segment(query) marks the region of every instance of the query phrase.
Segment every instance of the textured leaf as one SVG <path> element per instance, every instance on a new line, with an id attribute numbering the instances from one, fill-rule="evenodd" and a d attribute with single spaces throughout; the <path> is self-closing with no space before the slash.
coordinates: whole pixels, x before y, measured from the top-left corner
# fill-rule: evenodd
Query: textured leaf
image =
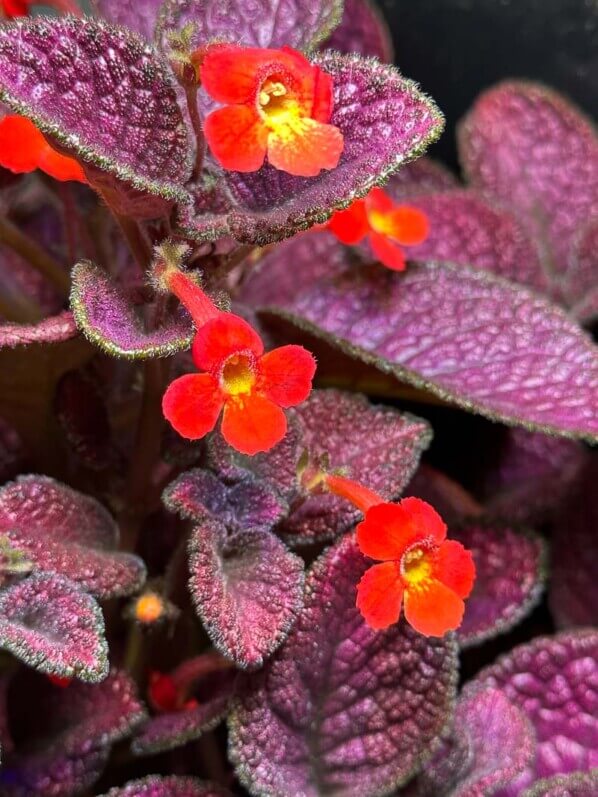
<path id="1" fill-rule="evenodd" d="M 242 479 L 226 484 L 211 472 L 198 468 L 184 473 L 167 487 L 163 495 L 163 502 L 170 511 L 180 514 L 183 518 L 200 521 L 206 518 L 215 517 L 230 530 L 270 530 L 289 508 L 272 486 L 247 472 Z"/>
<path id="2" fill-rule="evenodd" d="M 466 174 L 474 185 L 487 191 L 514 207 L 518 213 L 550 248 L 545 257 L 547 271 L 554 276 L 550 295 L 558 297 L 564 270 L 579 226 L 598 213 L 598 139 L 594 127 L 573 105 L 556 93 L 536 84 L 517 81 L 502 83 L 482 94 L 462 124 L 459 139 L 461 157 Z M 575 282 L 575 275 L 569 274 L 566 280 Z"/>
<path id="3" fill-rule="evenodd" d="M 84 681 L 95 682 L 103 680 L 108 672 L 107 644 L 104 634 L 104 622 L 101 610 L 95 600 L 71 581 L 55 574 L 39 573 L 0 592 L 0 646 L 39 671 L 64 677 L 76 677 Z"/>
<path id="4" fill-rule="evenodd" d="M 338 167 L 313 178 L 297 178 L 280 171 L 267 164 L 258 171 L 250 174 L 226 172 L 225 177 L 235 205 L 228 215 L 228 227 L 233 237 L 242 242 L 265 244 L 288 237 L 317 223 L 326 221 L 336 209 L 346 206 L 384 180 L 404 163 L 419 155 L 440 135 L 443 125 L 442 116 L 432 101 L 419 92 L 414 83 L 402 77 L 396 68 L 358 57 L 326 53 L 316 57 L 314 62 L 331 75 L 334 81 L 334 109 L 330 124 L 338 126 L 344 134 L 344 150 Z M 183 208 L 182 226 L 193 237 L 193 220 Z M 210 238 L 202 225 L 201 236 L 196 232 L 194 237 Z M 217 235 L 223 235 L 221 225 Z"/>
<path id="5" fill-rule="evenodd" d="M 72 313 L 68 310 L 45 319 L 36 324 L 28 325 L 12 323 L 0 323 L 0 348 L 22 346 L 34 343 L 56 343 L 71 339 L 78 335 L 78 331 Z"/>
<path id="6" fill-rule="evenodd" d="M 87 262 L 76 264 L 72 274 L 71 306 L 77 325 L 90 341 L 111 355 L 136 359 L 169 356 L 190 346 L 194 330 L 190 317 L 182 309 L 155 330 L 148 331 L 132 305 L 105 272 Z"/>
<path id="7" fill-rule="evenodd" d="M 598 363 L 595 346 L 561 310 L 529 292 L 476 269 L 431 263 L 412 266 L 404 275 L 374 266 L 331 268 L 329 277 L 311 281 L 309 264 L 287 259 L 292 252 L 290 244 L 285 251 L 286 258 L 270 262 L 267 270 L 263 268 L 257 278 L 275 283 L 279 274 L 287 270 L 290 261 L 298 283 L 294 299 L 278 305 L 273 311 L 278 317 L 355 357 L 441 398 L 497 420 L 534 429 L 593 439 L 598 435 L 597 395 Z M 286 296 L 289 291 L 290 277 L 283 282 Z"/>
<path id="8" fill-rule="evenodd" d="M 415 195 L 437 193 L 457 189 L 459 185 L 457 178 L 442 164 L 428 157 L 424 156 L 406 165 L 391 177 L 384 189 L 393 198 L 397 201 L 407 200 Z"/>
<path id="9" fill-rule="evenodd" d="M 122 787 L 116 787 L 100 797 L 230 797 L 230 792 L 215 784 L 211 784 L 191 777 L 175 776 L 164 776 L 152 775 L 138 780 L 132 781 Z"/>
<path id="10" fill-rule="evenodd" d="M 97 14 L 110 22 L 131 29 L 149 41 L 153 39 L 154 30 L 159 10 L 163 4 L 163 0 L 92 0 L 92 6 Z"/>
<path id="11" fill-rule="evenodd" d="M 251 793 L 283 797 L 290 794 L 308 797 L 326 794 L 366 797 L 384 794 L 410 777 L 429 755 L 452 710 L 457 673 L 456 652 L 452 639 L 428 639 L 416 633 L 403 621 L 384 632 L 375 632 L 367 627 L 355 607 L 356 585 L 368 564 L 349 535 L 315 561 L 306 584 L 306 604 L 288 640 L 276 656 L 259 672 L 247 677 L 229 720 L 229 753 L 241 782 Z"/>
<path id="12" fill-rule="evenodd" d="M 352 477 L 388 499 L 398 497 L 413 474 L 422 452 L 431 442 L 431 429 L 425 421 L 389 408 L 371 405 L 365 397 L 333 390 L 317 390 L 295 412 L 302 426 L 302 447 L 309 455 L 310 461 L 316 465 L 323 455 L 327 456 L 330 469 L 348 468 Z M 361 518 L 361 514 L 346 501 L 328 493 L 314 495 L 299 495 L 290 503 L 294 508 L 290 515 L 278 525 L 277 530 L 289 543 L 300 544 L 332 539 L 350 528 Z"/>
<path id="13" fill-rule="evenodd" d="M 103 599 L 134 593 L 145 581 L 145 566 L 137 556 L 117 551 L 119 532 L 114 520 L 99 502 L 48 477 L 35 475 L 26 475 L 0 488 L 0 530 L 10 541 L 13 547 L 24 552 L 41 570 L 54 572 L 67 577 L 98 597 Z"/>
<path id="14" fill-rule="evenodd" d="M 3 26 L 0 32 L 0 99 L 14 111 L 29 118 L 45 133 L 51 136 L 70 155 L 77 157 L 85 167 L 89 180 L 118 204 L 122 213 L 150 217 L 163 214 L 169 203 L 187 198 L 180 185 L 190 176 L 190 158 L 188 136 L 169 74 L 160 58 L 147 43 L 130 32 L 89 19 L 66 17 L 56 19 L 38 17 Z"/>
<path id="15" fill-rule="evenodd" d="M 593 772 L 573 773 L 569 775 L 557 776 L 536 782 L 531 788 L 526 790 L 522 793 L 521 797 L 594 797 L 598 792 L 598 770 L 594 770 Z"/>
<path id="16" fill-rule="evenodd" d="M 598 614 L 598 584 L 596 576 L 598 572 L 598 503 L 596 499 L 596 488 L 598 476 L 598 458 L 595 451 L 554 520 L 551 550 L 551 578 L 549 584 L 549 605 L 558 627 L 596 625 Z"/>
<path id="17" fill-rule="evenodd" d="M 517 647 L 478 674 L 474 683 L 498 688 L 527 715 L 535 729 L 537 744 L 535 763 L 506 791 L 503 797 L 512 797 L 539 778 L 580 770 L 586 771 L 598 765 L 598 633 L 594 629 L 535 639 L 531 642 Z"/>
<path id="18" fill-rule="evenodd" d="M 191 538 L 189 548 L 190 588 L 195 606 L 215 647 L 239 666 L 244 668 L 260 666 L 285 639 L 303 603 L 304 572 L 302 560 L 288 551 L 282 542 L 270 532 L 254 530 L 244 531 L 229 535 L 224 525 L 217 520 L 205 520 L 196 527 Z"/>
<path id="19" fill-rule="evenodd" d="M 102 772 L 108 758 L 112 744 L 129 735 L 133 727 L 143 719 L 144 711 L 138 699 L 134 682 L 123 672 L 113 670 L 103 683 L 91 685 L 74 682 L 65 689 L 55 688 L 45 678 L 27 684 L 30 697 L 34 697 L 35 712 L 20 712 L 20 723 L 24 722 L 23 743 L 3 764 L 0 774 L 0 792 L 5 797 L 67 797 L 82 793 L 92 785 Z"/>
<path id="20" fill-rule="evenodd" d="M 339 25 L 325 44 L 326 48 L 345 53 L 355 53 L 365 56 L 374 56 L 385 62 L 393 63 L 394 57 L 392 39 L 383 16 L 374 3 L 369 0 L 345 0 L 342 19 Z"/>
<path id="21" fill-rule="evenodd" d="M 194 24 L 194 45 L 198 46 L 213 40 L 228 41 L 248 46 L 277 48 L 285 45 L 302 50 L 309 50 L 325 39 L 339 22 L 343 8 L 343 0 L 271 0 L 166 0 L 163 25 L 167 28 L 175 27 L 179 29 L 190 22 Z"/>
<path id="22" fill-rule="evenodd" d="M 472 552 L 476 568 L 476 577 L 473 590 L 466 602 L 463 621 L 457 632 L 457 637 L 461 647 L 476 644 L 510 629 L 529 613 L 538 601 L 543 590 L 546 567 L 546 554 L 542 539 L 534 534 L 516 530 L 506 524 L 471 521 L 452 530 L 450 536 L 459 541 Z"/>

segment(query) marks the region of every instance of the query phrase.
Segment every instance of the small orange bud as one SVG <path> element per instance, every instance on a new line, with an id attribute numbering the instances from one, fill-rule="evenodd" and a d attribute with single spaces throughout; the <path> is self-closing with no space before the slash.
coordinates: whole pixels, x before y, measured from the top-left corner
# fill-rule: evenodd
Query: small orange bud
<path id="1" fill-rule="evenodd" d="M 157 594 L 153 592 L 149 592 L 140 596 L 137 600 L 134 606 L 134 616 L 137 621 L 144 624 L 151 624 L 162 618 L 165 610 L 164 603 L 161 597 Z"/>

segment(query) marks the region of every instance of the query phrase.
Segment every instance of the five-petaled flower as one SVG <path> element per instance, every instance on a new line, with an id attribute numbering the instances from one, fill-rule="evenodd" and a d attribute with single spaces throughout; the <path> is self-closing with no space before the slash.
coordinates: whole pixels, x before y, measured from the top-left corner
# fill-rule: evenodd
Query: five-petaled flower
<path id="1" fill-rule="evenodd" d="M 373 253 L 382 264 L 393 270 L 400 271 L 405 270 L 406 258 L 403 247 L 420 245 L 429 235 L 429 222 L 425 213 L 417 208 L 407 205 L 398 205 L 380 188 L 373 188 L 364 199 L 356 200 L 347 210 L 335 212 L 326 227 L 343 243 L 350 245 L 362 242 L 366 237 Z"/>
<path id="2" fill-rule="evenodd" d="M 223 44 L 209 47 L 201 61 L 200 72 L 201 85 L 212 98 L 226 106 L 209 113 L 204 122 L 204 133 L 213 155 L 224 168 L 244 172 L 257 171 L 262 165 L 267 154 L 270 165 L 293 175 L 308 177 L 317 176 L 322 169 L 332 169 L 337 166 L 344 146 L 343 133 L 331 123 L 333 100 L 333 82 L 331 76 L 307 60 L 302 54 L 287 47 L 279 49 L 262 49 Z"/>
<path id="3" fill-rule="evenodd" d="M 87 182 L 83 169 L 77 160 L 60 153 L 51 146 L 41 132 L 31 121 L 24 117 L 16 115 L 8 115 L 0 120 L 0 165 L 15 173 L 27 173 L 39 169 L 57 180 Z"/>
<path id="4" fill-rule="evenodd" d="M 264 354 L 263 342 L 255 330 L 244 319 L 229 313 L 220 313 L 217 317 L 210 320 L 198 330 L 193 344 L 192 353 L 195 365 L 206 373 L 184 375 L 172 382 L 163 397 L 163 413 L 179 434 L 188 439 L 200 439 L 213 430 L 222 412 L 221 432 L 226 441 L 240 452 L 251 455 L 270 449 L 285 436 L 287 428 L 286 416 L 282 408 L 292 407 L 304 401 L 309 395 L 316 366 L 313 356 L 301 346 L 287 345 Z"/>
<path id="5" fill-rule="evenodd" d="M 369 568 L 362 577 L 357 589 L 357 606 L 369 626 L 375 629 L 384 629 L 397 622 L 403 605 L 406 620 L 415 630 L 427 636 L 441 636 L 460 625 L 464 611 L 464 600 L 471 592 L 475 577 L 475 568 L 471 553 L 458 542 L 446 539 L 447 528 L 442 519 L 429 503 L 414 497 L 405 498 L 397 504 L 384 502 L 382 498 L 363 486 L 341 476 L 327 475 L 324 480 L 331 491 L 349 500 L 365 513 L 365 519 L 357 527 L 357 542 L 363 555 L 382 562 Z"/>

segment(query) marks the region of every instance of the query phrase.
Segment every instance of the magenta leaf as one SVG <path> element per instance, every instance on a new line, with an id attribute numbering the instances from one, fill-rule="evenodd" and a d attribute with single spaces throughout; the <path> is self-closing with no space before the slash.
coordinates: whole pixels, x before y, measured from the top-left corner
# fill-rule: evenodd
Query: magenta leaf
<path id="1" fill-rule="evenodd" d="M 163 494 L 162 499 L 166 507 L 171 511 L 180 514 L 183 518 L 200 521 L 214 516 L 230 530 L 270 530 L 289 508 L 274 487 L 250 473 L 245 474 L 243 479 L 226 484 L 211 472 L 197 468 L 184 473 L 168 486 Z"/>
<path id="2" fill-rule="evenodd" d="M 579 772 L 566 775 L 560 775 L 538 781 L 530 788 L 521 793 L 521 797 L 594 797 L 598 792 L 598 770 L 591 772 Z"/>
<path id="3" fill-rule="evenodd" d="M 251 287 L 254 296 L 265 279 L 274 285 L 282 274 L 284 300 L 268 310 L 269 322 L 284 326 L 288 337 L 295 326 L 295 339 L 301 333 L 314 336 L 346 354 L 464 408 L 513 425 L 593 440 L 598 436 L 598 415 L 596 404 L 598 380 L 598 360 L 594 344 L 563 311 L 525 290 L 474 268 L 433 263 L 413 265 L 403 275 L 373 265 L 329 267 L 329 275 L 312 281 L 309 262 L 299 262 L 297 257 L 310 251 L 306 245 L 294 254 L 291 242 L 279 258 L 271 257 L 267 268 L 261 269 Z M 295 297 L 288 300 L 292 279 L 288 272 L 295 274 Z"/>
<path id="4" fill-rule="evenodd" d="M 71 305 L 77 326 L 89 340 L 110 355 L 136 359 L 169 356 L 190 346 L 194 331 L 191 319 L 185 311 L 179 310 L 156 329 L 148 331 L 133 306 L 105 272 L 87 262 L 83 262 L 76 265 L 72 273 Z"/>
<path id="5" fill-rule="evenodd" d="M 367 628 L 355 606 L 356 585 L 368 565 L 351 536 L 346 536 L 318 559 L 312 567 L 306 583 L 306 604 L 286 644 L 262 670 L 246 678 L 229 718 L 229 754 L 242 784 L 253 794 L 299 795 L 313 797 L 323 794 L 341 794 L 345 797 L 370 797 L 386 794 L 409 778 L 429 756 L 452 711 L 457 674 L 456 649 L 452 639 L 428 639 L 416 633 L 403 621 L 380 633 Z"/>
<path id="6" fill-rule="evenodd" d="M 48 477 L 35 475 L 26 475 L 0 488 L 0 532 L 8 538 L 13 547 L 24 553 L 41 570 L 50 571 L 67 577 L 101 599 L 126 595 L 138 590 L 145 580 L 145 566 L 136 555 L 118 552 L 119 532 L 114 520 L 99 502 Z"/>
<path id="7" fill-rule="evenodd" d="M 26 579 L 0 592 L 0 646 L 40 672 L 66 677 L 76 677 L 83 681 L 94 682 L 103 680 L 108 672 L 107 646 L 102 612 L 94 598 L 81 590 L 79 586 L 61 576 L 49 573 L 36 573 Z"/>
<path id="8" fill-rule="evenodd" d="M 56 343 L 72 339 L 78 335 L 78 330 L 71 311 L 65 311 L 32 325 L 7 322 L 0 324 L 0 348 L 9 347 L 24 346 L 34 343 Z"/>
<path id="9" fill-rule="evenodd" d="M 459 184 L 456 177 L 442 164 L 428 157 L 424 156 L 406 165 L 393 175 L 384 189 L 388 193 L 396 200 L 408 203 L 411 197 L 421 194 L 427 194 L 443 192 L 458 188 Z"/>
<path id="10" fill-rule="evenodd" d="M 211 784 L 192 777 L 151 775 L 144 778 L 130 782 L 122 787 L 115 787 L 100 797 L 232 797 L 231 793 L 216 784 Z"/>
<path id="11" fill-rule="evenodd" d="M 356 53 L 365 56 L 375 56 L 383 62 L 393 62 L 394 58 L 392 39 L 382 14 L 372 0 L 345 0 L 342 19 L 339 26 L 335 30 L 325 44 L 326 48 L 349 54 Z"/>
<path id="12" fill-rule="evenodd" d="M 506 697 L 526 714 L 534 727 L 537 739 L 535 762 L 531 764 L 502 797 L 512 797 L 539 778 L 576 771 L 586 771 L 598 765 L 598 631 L 586 630 L 535 639 L 531 642 L 517 647 L 480 672 L 473 683 L 500 689 Z"/>
<path id="13" fill-rule="evenodd" d="M 92 5 L 98 16 L 102 17 L 107 21 L 134 31 L 149 41 L 152 41 L 158 13 L 163 4 L 163 0 L 92 0 Z"/>
<path id="14" fill-rule="evenodd" d="M 528 614 L 537 603 L 543 590 L 546 567 L 546 554 L 542 538 L 530 532 L 517 531 L 510 526 L 496 522 L 469 521 L 459 527 L 451 529 L 451 536 L 472 552 L 476 569 L 476 578 L 473 590 L 467 601 L 463 621 L 457 632 L 457 637 L 461 646 L 471 646 L 509 630 Z"/>
<path id="15" fill-rule="evenodd" d="M 195 607 L 215 647 L 240 667 L 249 668 L 260 666 L 286 638 L 303 603 L 304 570 L 303 561 L 288 551 L 283 543 L 271 533 L 263 530 L 248 530 L 229 534 L 223 524 L 215 519 L 202 521 L 194 530 L 189 547 L 190 588 Z"/>
<path id="16" fill-rule="evenodd" d="M 333 77 L 335 83 L 334 108 L 331 123 L 342 130 L 345 142 L 344 151 L 338 167 L 315 178 L 297 178 L 266 165 L 256 172 L 248 174 L 226 172 L 225 177 L 234 205 L 227 217 L 228 229 L 233 237 L 240 241 L 262 245 L 288 237 L 317 223 L 326 221 L 336 209 L 346 206 L 386 179 L 402 165 L 420 154 L 441 134 L 443 119 L 435 104 L 394 68 L 355 56 L 343 56 L 333 53 L 317 55 L 314 62 Z M 182 225 L 188 235 L 204 240 L 211 237 L 199 216 L 200 230 L 193 232 L 194 223 L 190 209 L 183 209 Z M 218 235 L 224 234 L 219 224 Z"/>
<path id="17" fill-rule="evenodd" d="M 234 42 L 245 46 L 278 48 L 285 45 L 302 50 L 312 49 L 325 39 L 339 22 L 342 12 L 342 0 L 287 0 L 282 4 L 276 0 L 263 0 L 257 5 L 251 0 L 166 0 L 163 26 L 167 28 L 181 28 L 191 22 L 194 26 L 194 45 L 198 46 L 214 40 Z"/>
<path id="18" fill-rule="evenodd" d="M 66 153 L 78 158 L 86 169 L 88 178 L 121 212 L 146 217 L 161 216 L 170 203 L 187 199 L 182 184 L 190 174 L 190 156 L 187 130 L 177 102 L 170 75 L 163 61 L 148 44 L 131 32 L 91 19 L 65 17 L 58 19 L 38 17 L 3 26 L 0 32 L 0 99 L 15 112 L 30 118 L 39 129 L 53 138 Z"/>

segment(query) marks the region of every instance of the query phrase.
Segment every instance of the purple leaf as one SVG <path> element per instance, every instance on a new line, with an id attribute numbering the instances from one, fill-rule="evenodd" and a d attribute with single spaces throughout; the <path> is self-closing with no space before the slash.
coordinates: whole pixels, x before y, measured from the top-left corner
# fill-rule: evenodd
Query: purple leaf
<path id="1" fill-rule="evenodd" d="M 431 442 L 431 429 L 425 421 L 389 408 L 371 405 L 364 396 L 332 390 L 319 390 L 313 392 L 308 400 L 298 407 L 295 412 L 302 426 L 302 445 L 315 467 L 323 455 L 327 456 L 331 469 L 348 468 L 351 478 L 358 480 L 387 499 L 397 498 L 412 476 L 422 452 Z M 276 529 L 291 544 L 302 544 L 332 539 L 350 528 L 361 518 L 361 514 L 346 501 L 328 493 L 313 495 L 308 493 L 296 496 L 296 508 Z"/>
<path id="2" fill-rule="evenodd" d="M 384 180 L 405 163 L 420 154 L 441 134 L 443 119 L 435 104 L 394 68 L 355 56 L 343 56 L 332 53 L 317 55 L 314 62 L 334 78 L 334 109 L 331 122 L 343 131 L 345 146 L 339 166 L 314 178 L 293 177 L 268 165 L 251 174 L 226 172 L 225 177 L 235 205 L 228 215 L 228 227 L 233 237 L 240 241 L 262 245 L 288 237 L 317 223 L 326 221 L 335 210 L 346 206 Z M 184 208 L 182 225 L 191 237 L 210 238 L 203 226 L 200 235 L 193 232 L 193 220 Z"/>
<path id="3" fill-rule="evenodd" d="M 190 153 L 187 132 L 166 65 L 148 44 L 131 32 L 90 19 L 67 17 L 56 19 L 37 17 L 4 26 L 0 32 L 0 99 L 14 111 L 31 119 L 38 128 L 52 137 L 67 154 L 77 157 L 86 169 L 88 179 L 125 214 L 147 217 L 161 216 L 172 202 L 187 200 L 182 184 L 190 174 Z"/>
<path id="4" fill-rule="evenodd" d="M 467 601 L 463 621 L 457 632 L 457 637 L 461 646 L 471 646 L 509 630 L 531 611 L 538 601 L 542 593 L 546 567 L 546 553 L 542 539 L 531 532 L 525 533 L 505 524 L 471 521 L 452 530 L 450 536 L 462 543 L 466 549 L 471 550 L 476 568 L 476 578 L 473 590 Z"/>
<path id="5" fill-rule="evenodd" d="M 452 639 L 428 639 L 416 633 L 403 620 L 386 631 L 376 632 L 367 627 L 355 607 L 356 585 L 368 565 L 351 536 L 347 536 L 321 556 L 312 567 L 306 583 L 306 605 L 285 645 L 261 671 L 247 677 L 229 719 L 229 754 L 241 782 L 252 794 L 293 795 L 312 797 L 323 794 L 341 794 L 345 797 L 368 797 L 389 792 L 409 778 L 429 756 L 452 711 L 457 674 L 456 648 Z"/>
<path id="6" fill-rule="evenodd" d="M 195 607 L 215 647 L 240 667 L 249 668 L 260 666 L 286 638 L 303 603 L 304 570 L 303 561 L 288 551 L 282 542 L 270 532 L 253 530 L 228 534 L 224 525 L 216 519 L 202 521 L 194 530 L 189 547 L 190 588 Z"/>
<path id="7" fill-rule="evenodd" d="M 165 505 L 170 511 L 178 513 L 183 518 L 198 521 L 214 516 L 230 530 L 269 530 L 288 511 L 288 507 L 273 486 L 249 473 L 239 481 L 226 484 L 211 472 L 198 468 L 183 473 L 164 490 L 162 498 Z"/>
<path id="8" fill-rule="evenodd" d="M 384 189 L 395 201 L 408 201 L 411 197 L 422 194 L 438 193 L 458 188 L 459 184 L 456 177 L 442 164 L 428 157 L 424 156 L 406 165 L 393 175 Z"/>
<path id="9" fill-rule="evenodd" d="M 135 359 L 168 356 L 190 347 L 194 331 L 191 319 L 185 311 L 179 310 L 157 329 L 148 332 L 133 306 L 105 272 L 87 262 L 76 264 L 72 274 L 71 306 L 77 325 L 90 341 L 111 355 Z"/>
<path id="10" fill-rule="evenodd" d="M 168 0 L 164 9 L 164 27 L 180 29 L 188 23 L 194 23 L 194 47 L 215 40 L 262 48 L 288 46 L 302 50 L 310 50 L 325 40 L 338 23 L 342 13 L 342 0 L 286 0 L 282 5 L 276 0 L 260 0 L 258 5 L 252 0 Z"/>
<path id="11" fill-rule="evenodd" d="M 554 520 L 551 550 L 551 578 L 549 584 L 549 605 L 558 627 L 595 625 L 598 617 L 598 584 L 596 576 L 598 572 L 598 503 L 596 499 L 596 486 L 598 482 L 598 458 L 594 452 Z"/>
<path id="12" fill-rule="evenodd" d="M 24 580 L 0 592 L 0 646 L 40 672 L 66 677 L 75 677 L 88 682 L 102 681 L 108 673 L 107 643 L 104 634 L 104 622 L 101 610 L 95 600 L 71 581 L 55 574 L 37 573 Z"/>
<path id="13" fill-rule="evenodd" d="M 55 343 L 70 340 L 79 334 L 72 313 L 68 310 L 31 325 L 11 323 L 0 323 L 0 348 L 9 347 L 24 346 L 34 343 Z"/>
<path id="14" fill-rule="evenodd" d="M 579 110 L 558 94 L 536 84 L 516 81 L 501 84 L 482 94 L 462 124 L 459 137 L 461 156 L 465 172 L 475 187 L 484 189 L 513 207 L 540 239 L 548 243 L 550 250 L 545 253 L 546 269 L 555 276 L 550 294 L 558 298 L 561 278 L 565 276 L 570 289 L 575 290 L 575 274 L 563 274 L 579 226 L 598 213 L 598 138 L 592 123 L 583 116 Z"/>
<path id="15" fill-rule="evenodd" d="M 513 429 L 508 432 L 501 450 L 499 463 L 486 477 L 484 493 L 487 497 L 486 510 L 490 514 L 528 523 L 542 522 L 560 503 L 566 495 L 584 463 L 586 456 L 585 448 L 579 443 L 538 433 L 531 433 L 521 429 Z"/>
<path id="16" fill-rule="evenodd" d="M 431 263 L 411 266 L 404 275 L 376 266 L 330 268 L 328 277 L 311 281 L 309 264 L 290 258 L 290 246 L 285 249 L 286 259 L 273 260 L 257 277 L 275 283 L 291 262 L 301 284 L 292 300 L 270 309 L 270 323 L 284 324 L 288 339 L 290 324 L 353 357 L 393 374 L 401 381 L 425 389 L 443 399 L 496 420 L 558 434 L 596 439 L 598 432 L 598 360 L 594 344 L 563 311 L 523 289 L 476 269 Z M 283 288 L 288 296 L 288 279 Z"/>
<path id="17" fill-rule="evenodd" d="M 231 793 L 216 784 L 211 784 L 191 777 L 150 775 L 144 778 L 130 782 L 122 787 L 115 787 L 100 797 L 232 797 Z"/>
<path id="18" fill-rule="evenodd" d="M 22 552 L 42 570 L 49 571 L 68 577 L 96 596 L 103 599 L 131 594 L 140 588 L 145 579 L 145 566 L 136 555 L 118 552 L 119 532 L 114 520 L 99 502 L 48 477 L 28 474 L 0 488 L 0 530 L 9 540 L 12 546 Z"/>
<path id="19" fill-rule="evenodd" d="M 356 53 L 365 56 L 375 56 L 383 62 L 393 63 L 394 57 L 393 46 L 391 36 L 383 16 L 375 4 L 369 0 L 345 0 L 342 20 L 325 44 L 326 48 L 349 54 Z"/>
<path id="20" fill-rule="evenodd" d="M 598 792 L 598 771 L 591 772 L 579 772 L 566 775 L 561 775 L 546 779 L 542 779 L 536 782 L 533 786 L 522 793 L 521 797 L 595 797 Z"/>
<path id="21" fill-rule="evenodd" d="M 97 15 L 112 23 L 132 30 L 139 34 L 149 41 L 152 41 L 158 13 L 163 4 L 163 0 L 92 0 L 92 6 Z"/>
<path id="22" fill-rule="evenodd" d="M 527 715 L 534 727 L 537 739 L 537 749 L 535 761 L 501 797 L 512 797 L 539 778 L 581 770 L 586 771 L 598 765 L 598 631 L 586 630 L 535 639 L 531 642 L 517 647 L 480 672 L 473 683 L 498 688 Z"/>

